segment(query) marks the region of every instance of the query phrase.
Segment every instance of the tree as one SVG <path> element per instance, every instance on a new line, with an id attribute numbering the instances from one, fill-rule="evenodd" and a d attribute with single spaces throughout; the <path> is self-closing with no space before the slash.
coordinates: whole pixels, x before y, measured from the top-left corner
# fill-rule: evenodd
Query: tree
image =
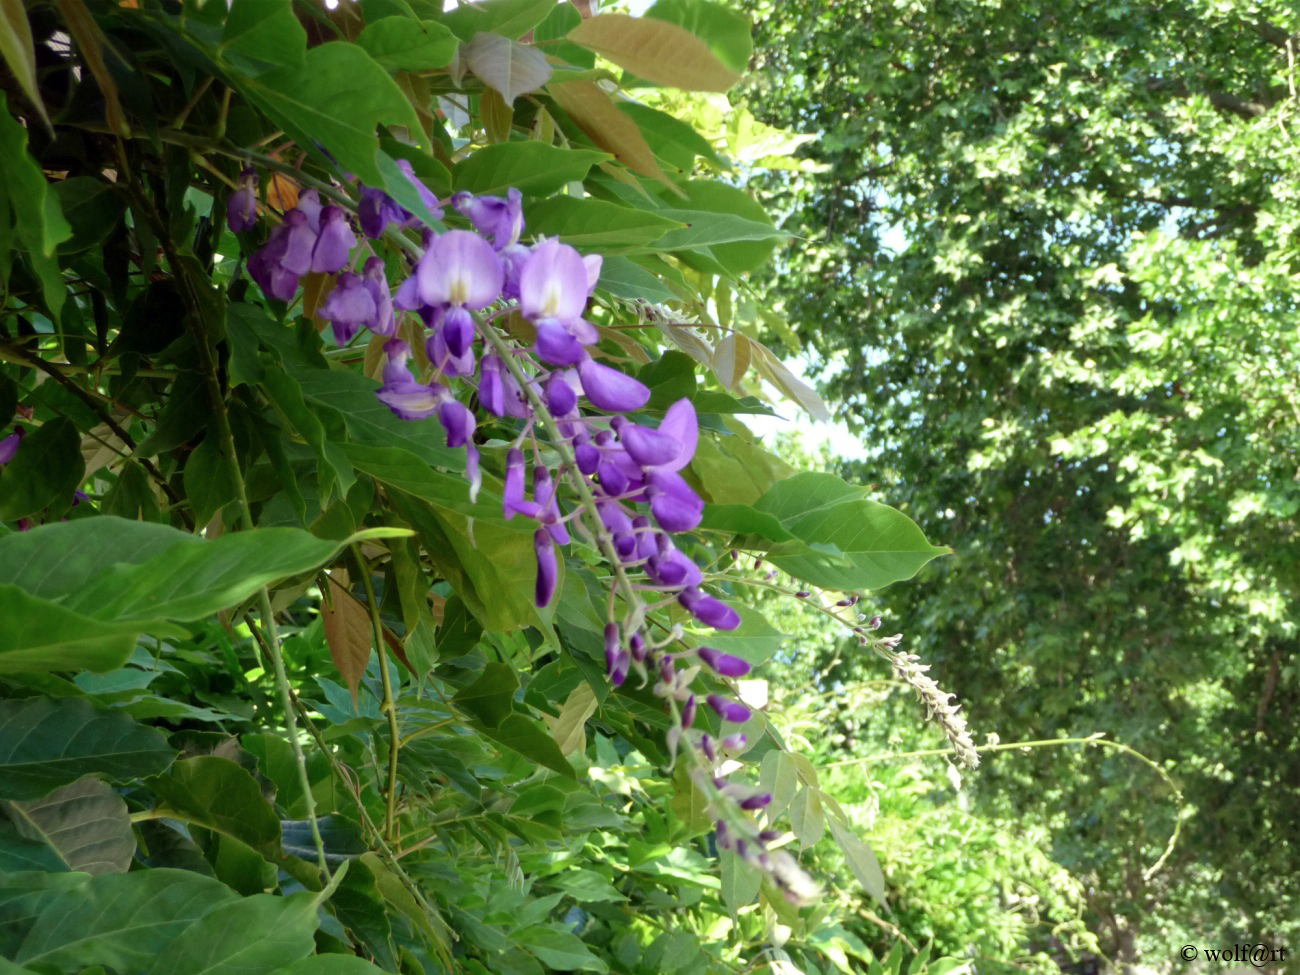
<path id="1" fill-rule="evenodd" d="M 759 197 L 796 237 L 817 242 L 778 261 L 769 279 L 843 417 L 860 431 L 874 459 L 854 470 L 959 553 L 913 586 L 887 590 L 888 612 L 968 706 L 973 726 L 1009 740 L 1104 734 L 1140 750 L 1175 775 L 1190 814 L 1173 857 L 1152 871 L 1180 815 L 1180 802 L 1148 769 L 1118 752 L 1076 748 L 991 760 L 976 782 L 987 802 L 1011 816 L 1036 815 L 1056 825 L 1055 857 L 1087 881 L 1094 924 L 1116 959 L 1162 958 L 1195 936 L 1283 942 L 1294 934 L 1300 830 L 1284 784 L 1300 777 L 1293 716 L 1297 699 L 1297 393 L 1297 186 L 1296 11 L 1291 3 L 925 3 L 773 4 L 754 0 L 758 45 L 747 104 L 763 122 L 818 137 L 803 148 L 804 170 L 754 176 Z"/>

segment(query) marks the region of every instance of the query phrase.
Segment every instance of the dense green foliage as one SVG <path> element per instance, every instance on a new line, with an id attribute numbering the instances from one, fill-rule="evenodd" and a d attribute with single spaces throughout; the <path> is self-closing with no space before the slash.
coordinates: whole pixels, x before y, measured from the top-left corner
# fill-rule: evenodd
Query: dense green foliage
<path id="1" fill-rule="evenodd" d="M 759 205 L 720 178 L 728 163 L 691 125 L 621 93 L 660 84 L 726 91 L 752 53 L 747 19 L 705 0 L 662 0 L 642 18 L 588 15 L 555 0 L 489 0 L 447 12 L 430 0 L 361 0 L 330 13 L 316 0 L 3 0 L 0 4 L 0 284 L 0 971 L 31 973 L 344 973 L 781 972 L 940 975 L 966 967 L 961 933 L 998 908 L 985 883 L 977 909 L 934 945 L 894 938 L 864 796 L 846 784 L 843 808 L 783 732 L 781 679 L 805 676 L 728 553 L 769 557 L 794 603 L 840 617 L 858 652 L 911 677 L 963 758 L 973 757 L 943 694 L 855 615 L 857 594 L 908 578 L 941 554 L 906 516 L 832 474 L 794 471 L 754 442 L 741 421 L 770 407 L 735 388 L 750 368 L 815 411 L 821 402 L 761 345 L 720 332 L 710 309 L 751 331 L 774 319 L 745 282 L 782 236 Z M 999 960 L 1021 956 L 1019 944 L 988 938 Z M 522 487 L 524 450 L 534 466 L 533 490 Z M 647 523 L 619 528 L 624 504 Z"/>
<path id="2" fill-rule="evenodd" d="M 1300 287 L 1300 103 L 1296 99 L 1300 17 L 1293 2 L 875 2 L 787 4 L 753 0 L 758 52 L 748 105 L 762 121 L 816 137 L 802 148 L 803 168 L 753 176 L 760 198 L 802 242 L 784 252 L 770 281 L 843 417 L 861 433 L 870 457 L 855 468 L 957 553 L 914 584 L 882 593 L 888 613 L 968 705 L 973 726 L 1009 741 L 1104 734 L 1145 754 L 1172 774 L 1182 798 L 1130 754 L 1090 746 L 996 755 L 973 783 L 984 813 L 1052 827 L 1052 857 L 1085 883 L 1091 922 L 1109 957 L 1166 963 L 1181 945 L 1217 939 L 1294 945 L 1299 938 L 1300 826 L 1293 797 L 1300 761 L 1294 720 L 1300 698 L 1297 425 L 1300 421 L 1297 292 Z M 1184 809 L 1182 836 L 1171 858 L 1152 871 Z M 831 675 L 846 682 L 868 676 L 848 658 Z"/>

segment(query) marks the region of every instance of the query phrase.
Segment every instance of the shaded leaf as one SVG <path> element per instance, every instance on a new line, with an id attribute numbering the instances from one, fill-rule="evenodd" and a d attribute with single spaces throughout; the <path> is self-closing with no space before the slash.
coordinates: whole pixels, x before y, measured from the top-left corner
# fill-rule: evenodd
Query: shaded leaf
<path id="1" fill-rule="evenodd" d="M 527 215 L 527 224 L 530 232 L 542 236 L 555 236 L 574 247 L 585 248 L 644 245 L 661 237 L 667 232 L 682 225 L 652 211 L 637 209 L 600 200 L 557 196 L 530 206 Z M 607 260 L 601 274 L 600 286 L 608 289 L 616 277 L 611 275 Z M 647 273 L 647 277 L 657 283 L 657 279 Z"/>
<path id="2" fill-rule="evenodd" d="M 80 447 L 80 437 L 73 422 L 65 417 L 59 417 L 37 428 L 26 436 L 12 461 L 0 468 L 0 521 L 9 521 L 40 515 L 44 509 L 51 508 L 51 513 L 62 514 L 70 506 L 74 491 L 84 475 L 84 463 Z"/>
<path id="3" fill-rule="evenodd" d="M 458 691 L 452 699 L 456 705 L 476 718 L 485 725 L 493 728 L 498 727 L 513 710 L 513 697 L 519 686 L 519 680 L 513 669 L 505 664 L 493 662 L 485 665 L 481 673 L 474 681 Z"/>
<path id="4" fill-rule="evenodd" d="M 212 756 L 200 756 L 177 761 L 168 774 L 151 779 L 149 784 L 161 801 L 154 812 L 210 829 L 237 839 L 269 860 L 277 858 L 280 852 L 281 828 L 278 816 L 263 796 L 260 787 L 249 772 L 229 759 Z"/>
<path id="5" fill-rule="evenodd" d="M 120 781 L 157 774 L 170 765 L 177 753 L 158 731 L 136 723 L 120 711 L 99 710 L 81 698 L 54 699 L 38 697 L 20 700 L 0 700 L 0 799 L 34 799 L 89 774 L 103 774 Z"/>
<path id="6" fill-rule="evenodd" d="M 561 971 L 580 970 L 602 972 L 608 971 L 608 967 L 600 958 L 593 954 L 582 940 L 570 932 L 553 927 L 537 925 L 516 931 L 513 936 L 514 940 L 548 966 Z"/>
<path id="7" fill-rule="evenodd" d="M 516 98 L 525 93 L 539 89 L 551 78 L 552 70 L 543 53 L 538 49 L 490 32 L 477 33 L 462 53 L 466 65 L 481 81 L 500 94 L 506 105 L 512 105 Z"/>
<path id="8" fill-rule="evenodd" d="M 105 782 L 90 776 L 55 790 L 40 800 L 29 802 L 13 802 L 8 805 L 9 815 L 20 835 L 45 842 L 71 870 L 94 874 L 119 873 L 126 871 L 136 850 L 136 844 L 125 802 Z"/>
<path id="9" fill-rule="evenodd" d="M 71 970 L 99 964 L 118 971 L 141 971 L 192 923 L 215 908 L 235 900 L 236 894 L 217 880 L 187 871 L 163 868 L 98 877 L 48 903 L 31 928 L 15 958 L 23 964 L 60 966 Z"/>
<path id="10" fill-rule="evenodd" d="M 316 900 L 310 893 L 301 893 L 286 897 L 259 894 L 219 906 L 188 927 L 163 951 L 154 957 L 152 966 L 147 969 L 149 975 L 246 975 L 250 973 L 271 971 L 310 955 L 314 948 L 313 935 L 317 926 Z"/>

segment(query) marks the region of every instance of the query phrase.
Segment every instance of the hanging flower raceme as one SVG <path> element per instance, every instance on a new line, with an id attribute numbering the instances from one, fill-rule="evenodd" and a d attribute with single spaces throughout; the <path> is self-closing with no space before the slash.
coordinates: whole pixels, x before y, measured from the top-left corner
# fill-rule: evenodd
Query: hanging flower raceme
<path id="1" fill-rule="evenodd" d="M 656 426 L 637 414 L 649 401 L 650 391 L 641 381 L 592 357 L 601 334 L 585 316 L 601 270 L 601 262 L 551 238 L 524 245 L 521 195 L 513 189 L 503 198 L 456 194 L 451 204 L 475 229 L 424 230 L 423 251 L 394 295 L 382 257 L 368 255 L 359 274 L 358 241 L 341 206 L 321 206 L 315 192 L 307 191 L 249 263 L 249 272 L 270 297 L 292 301 L 301 275 L 311 272 L 338 275 L 319 311 L 343 346 L 364 328 L 386 339 L 378 398 L 404 421 L 439 419 L 449 448 L 464 449 L 471 498 L 480 482 L 476 415 L 452 387 L 477 381 L 477 401 L 489 415 L 518 425 L 519 437 L 506 453 L 502 504 L 505 519 L 527 518 L 534 522 L 535 604 L 550 607 L 558 588 L 562 547 L 572 543 L 561 488 L 567 479 L 581 479 L 582 494 L 595 500 L 587 530 L 602 536 L 620 574 L 643 573 L 646 581 L 624 591 L 627 616 L 604 627 L 605 658 L 609 678 L 616 687 L 636 676 L 650 684 L 675 719 L 668 738 L 671 753 L 687 742 L 717 822 L 718 843 L 765 872 L 794 903 L 808 903 L 816 888 L 789 855 L 766 849 L 774 835 L 756 825 L 771 797 L 722 777 L 718 765 L 746 745 L 743 733 L 715 739 L 695 726 L 710 719 L 733 725 L 750 721 L 751 707 L 720 691 L 718 682 L 748 675 L 749 662 L 712 647 L 682 650 L 682 626 L 652 639 L 638 591 L 651 591 L 676 602 L 702 626 L 729 631 L 741 625 L 738 612 L 707 591 L 704 572 L 672 538 L 699 526 L 705 504 L 682 474 L 694 457 L 699 437 L 698 416 L 688 398 L 672 404 Z M 414 218 L 382 191 L 362 187 L 357 216 L 367 238 L 379 237 L 392 223 L 410 227 Z M 521 445 L 538 431 L 540 406 L 573 459 L 555 471 L 538 444 L 531 465 Z M 400 313 L 415 313 L 423 327 L 432 380 L 424 383 L 411 371 L 412 349 L 398 335 Z M 531 348 L 502 352 L 494 320 L 513 312 L 531 324 L 536 333 Z M 441 204 L 420 186 L 428 209 L 441 219 Z M 495 348 L 477 352 L 483 334 L 493 335 Z M 701 673 L 715 678 L 712 688 L 696 690 Z"/>

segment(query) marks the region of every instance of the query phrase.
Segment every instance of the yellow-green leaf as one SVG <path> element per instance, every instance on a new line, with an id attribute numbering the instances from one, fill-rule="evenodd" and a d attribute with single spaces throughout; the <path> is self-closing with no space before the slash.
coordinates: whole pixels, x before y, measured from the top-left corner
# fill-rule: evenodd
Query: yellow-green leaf
<path id="1" fill-rule="evenodd" d="M 707 44 L 683 28 L 665 21 L 633 17 L 622 14 L 602 14 L 583 21 L 567 35 L 567 39 L 592 51 L 638 76 L 654 83 L 685 90 L 725 92 L 739 80 L 739 75 L 720 62 Z"/>
<path id="2" fill-rule="evenodd" d="M 48 130 L 52 128 L 41 99 L 37 83 L 34 44 L 22 0 L 0 0 L 0 54 L 29 99 L 37 109 Z"/>

